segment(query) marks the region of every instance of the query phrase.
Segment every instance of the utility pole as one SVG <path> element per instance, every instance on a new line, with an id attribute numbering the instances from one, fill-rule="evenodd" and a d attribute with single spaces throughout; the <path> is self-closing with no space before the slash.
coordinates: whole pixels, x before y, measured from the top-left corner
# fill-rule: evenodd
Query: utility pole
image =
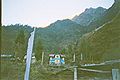
<path id="1" fill-rule="evenodd" d="M 77 80 L 77 72 L 76 59 L 76 48 L 78 44 L 78 41 L 76 41 L 74 49 L 75 50 L 74 53 L 73 60 L 74 66 L 73 64 L 74 70 L 74 80 Z"/>
<path id="2" fill-rule="evenodd" d="M 43 65 L 44 56 L 44 52 L 42 52 L 42 58 L 41 65 Z"/>
<path id="3" fill-rule="evenodd" d="M 75 53 L 74 56 L 74 67 L 73 65 L 74 69 L 74 80 L 77 80 L 77 68 L 75 60 Z"/>
<path id="4" fill-rule="evenodd" d="M 83 59 L 83 54 L 81 52 L 81 62 Z"/>
<path id="5" fill-rule="evenodd" d="M 75 53 L 73 57 L 73 62 L 75 62 Z"/>

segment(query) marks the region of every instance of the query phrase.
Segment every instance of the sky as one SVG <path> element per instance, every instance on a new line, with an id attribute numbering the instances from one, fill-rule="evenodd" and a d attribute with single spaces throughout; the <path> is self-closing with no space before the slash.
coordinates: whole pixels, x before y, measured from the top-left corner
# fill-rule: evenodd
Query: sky
<path id="1" fill-rule="evenodd" d="M 73 18 L 76 15 L 78 15 L 83 12 L 86 8 L 90 8 L 90 7 L 94 8 L 101 7 L 99 6 L 109 9 L 107 8 L 111 7 L 114 2 L 114 0 L 2 0 L 2 25 L 18 24 L 29 25 L 33 27 L 45 27 L 54 22 L 58 20 L 69 19 Z"/>

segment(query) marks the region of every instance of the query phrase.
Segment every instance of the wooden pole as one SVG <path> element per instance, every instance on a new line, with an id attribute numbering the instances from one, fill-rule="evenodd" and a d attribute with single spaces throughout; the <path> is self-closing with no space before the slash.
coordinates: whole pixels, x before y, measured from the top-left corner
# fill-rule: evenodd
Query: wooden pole
<path id="1" fill-rule="evenodd" d="M 75 53 L 73 57 L 73 62 L 75 62 Z"/>
<path id="2" fill-rule="evenodd" d="M 74 80 L 77 80 L 77 66 L 74 66 Z"/>
<path id="3" fill-rule="evenodd" d="M 73 59 L 74 65 L 74 80 L 77 80 L 77 72 L 76 59 L 76 48 L 78 44 L 78 41 L 76 41 L 74 49 L 75 50 Z"/>
<path id="4" fill-rule="evenodd" d="M 74 53 L 73 59 L 74 65 L 73 64 L 74 70 L 74 80 L 77 80 L 77 70 L 76 61 L 75 57 L 76 58 Z"/>
<path id="5" fill-rule="evenodd" d="M 44 52 L 42 52 L 42 58 L 41 65 L 43 65 L 44 56 Z"/>

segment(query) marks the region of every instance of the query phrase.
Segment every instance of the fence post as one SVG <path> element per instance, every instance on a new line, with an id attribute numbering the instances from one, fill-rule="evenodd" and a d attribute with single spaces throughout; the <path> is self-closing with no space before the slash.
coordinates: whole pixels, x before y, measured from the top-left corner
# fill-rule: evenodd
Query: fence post
<path id="1" fill-rule="evenodd" d="M 74 66 L 74 80 L 77 80 L 77 66 Z"/>
<path id="2" fill-rule="evenodd" d="M 41 65 L 43 65 L 44 56 L 44 52 L 42 52 L 42 56 Z"/>
<path id="3" fill-rule="evenodd" d="M 120 73 L 119 69 L 112 69 L 112 80 L 120 80 Z"/>

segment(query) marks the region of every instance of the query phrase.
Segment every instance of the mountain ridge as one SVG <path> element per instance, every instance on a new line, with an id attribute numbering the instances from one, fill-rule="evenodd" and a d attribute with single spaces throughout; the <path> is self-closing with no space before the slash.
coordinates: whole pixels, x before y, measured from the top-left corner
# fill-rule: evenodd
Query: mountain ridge
<path id="1" fill-rule="evenodd" d="M 76 16 L 72 18 L 72 22 L 73 21 L 81 25 L 86 26 L 87 26 L 92 22 L 96 20 L 98 20 L 96 19 L 102 17 L 100 16 L 104 14 L 104 13 L 107 9 L 100 7 L 96 8 L 89 8 L 85 9 L 85 11 L 77 16 L 76 14 Z"/>

